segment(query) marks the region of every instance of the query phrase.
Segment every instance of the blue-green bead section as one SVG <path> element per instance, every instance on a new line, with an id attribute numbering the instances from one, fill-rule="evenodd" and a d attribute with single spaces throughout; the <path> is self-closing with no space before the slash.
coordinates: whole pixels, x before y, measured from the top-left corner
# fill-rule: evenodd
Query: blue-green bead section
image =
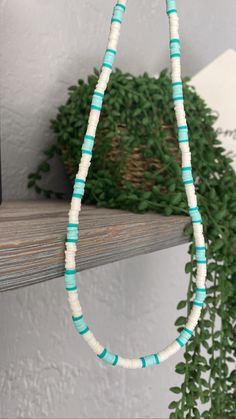
<path id="1" fill-rule="evenodd" d="M 199 303 L 195 301 L 193 301 L 193 304 L 200 307 L 203 307 L 203 303 Z"/>
<path id="2" fill-rule="evenodd" d="M 140 359 L 142 363 L 142 368 L 145 368 L 153 365 L 160 364 L 159 358 L 158 358 L 157 354 L 152 354 L 154 355 L 150 355 L 143 357 L 140 358 Z"/>
<path id="3" fill-rule="evenodd" d="M 65 273 L 64 277 L 66 290 L 68 291 L 72 291 L 77 289 L 76 280 L 76 270 L 66 270 Z"/>
<path id="4" fill-rule="evenodd" d="M 180 45 L 180 41 L 179 38 L 171 38 L 170 40 L 170 44 L 175 43 L 179 43 Z"/>
<path id="5" fill-rule="evenodd" d="M 85 181 L 81 179 L 76 178 L 75 181 L 75 183 L 80 183 L 85 184 Z"/>
<path id="6" fill-rule="evenodd" d="M 117 4 L 114 8 L 112 19 L 112 23 L 115 22 L 119 23 L 121 24 L 123 20 L 124 9 L 119 6 L 121 5 Z"/>
<path id="7" fill-rule="evenodd" d="M 204 301 L 206 297 L 206 290 L 202 291 L 200 291 L 196 290 L 195 298 L 194 299 L 194 303 L 203 304 Z"/>
<path id="8" fill-rule="evenodd" d="M 84 139 L 89 139 L 87 140 L 94 141 L 95 139 L 95 137 L 90 135 L 85 135 Z M 85 182 L 84 181 L 84 183 L 85 183 Z"/>
<path id="9" fill-rule="evenodd" d="M 172 13 L 177 13 L 177 9 L 172 9 L 167 12 L 168 15 Z"/>
<path id="10" fill-rule="evenodd" d="M 112 365 L 115 366 L 117 365 L 119 357 L 118 359 L 118 355 L 115 355 L 115 359 Z"/>
<path id="11" fill-rule="evenodd" d="M 176 338 L 176 341 L 182 348 L 184 345 L 180 339 L 178 338 Z"/>
<path id="12" fill-rule="evenodd" d="M 78 240 L 78 226 L 72 226 L 68 225 L 67 230 L 67 241 L 70 242 L 75 242 L 75 244 Z"/>
<path id="13" fill-rule="evenodd" d="M 191 335 L 192 337 L 193 331 L 187 328 L 184 328 L 184 329 L 188 334 L 189 332 L 190 337 Z"/>
<path id="14" fill-rule="evenodd" d="M 88 150 L 82 149 L 82 153 L 92 155 L 92 152 Z"/>
<path id="15" fill-rule="evenodd" d="M 166 0 L 166 6 L 167 14 L 168 14 L 174 11 L 176 12 L 176 0 Z"/>
<path id="16" fill-rule="evenodd" d="M 184 328 L 181 332 L 180 334 L 176 340 L 182 348 L 185 344 L 186 344 L 191 337 L 192 333 L 190 335 L 189 331 Z"/>
<path id="17" fill-rule="evenodd" d="M 97 92 L 95 91 L 93 95 L 92 100 L 91 109 L 99 110 L 100 111 L 102 107 L 103 101 L 103 99 L 104 95 L 99 92 Z M 85 141 L 90 139 L 86 139 L 85 137 Z"/>
<path id="18" fill-rule="evenodd" d="M 180 58 L 181 57 L 180 53 L 173 53 L 169 56 L 172 58 Z"/>
<path id="19" fill-rule="evenodd" d="M 189 208 L 189 213 L 192 219 L 192 223 L 201 223 L 202 221 L 201 215 L 199 211 L 198 207 L 192 207 L 194 208 Z"/>
<path id="20" fill-rule="evenodd" d="M 120 7 L 124 12 L 126 10 L 126 6 L 122 4 L 118 3 L 117 3 L 116 7 L 119 8 Z"/>
<path id="21" fill-rule="evenodd" d="M 122 22 L 123 21 L 117 18 L 112 18 L 112 23 L 116 22 L 117 23 L 121 24 Z"/>
<path id="22" fill-rule="evenodd" d="M 83 316 L 79 316 L 81 317 L 72 317 L 76 330 L 82 335 L 88 332 L 89 330 L 89 329 L 85 321 Z"/>
<path id="23" fill-rule="evenodd" d="M 92 154 L 92 150 L 93 148 L 94 142 L 86 138 L 85 137 L 82 147 L 82 152 L 88 152 Z"/>
<path id="24" fill-rule="evenodd" d="M 193 182 L 192 172 L 192 168 L 190 167 L 186 168 L 184 169 L 186 170 L 182 170 L 182 175 L 183 183 L 186 184 L 192 184 Z"/>
<path id="25" fill-rule="evenodd" d="M 105 63 L 103 63 L 103 67 L 106 67 L 112 70 L 112 65 Z"/>
<path id="26" fill-rule="evenodd" d="M 179 143 L 188 142 L 189 138 L 188 137 L 188 127 L 186 126 L 181 126 L 179 127 L 178 128 L 178 139 Z"/>
<path id="27" fill-rule="evenodd" d="M 100 359 L 103 359 L 107 352 L 106 348 L 105 347 L 102 353 L 97 355 Z"/>
<path id="28" fill-rule="evenodd" d="M 172 96 L 174 101 L 181 100 L 183 100 L 183 87 L 182 82 L 174 82 L 176 83 L 172 83 L 173 94 Z"/>
<path id="29" fill-rule="evenodd" d="M 75 182 L 73 192 L 73 196 L 81 198 L 83 197 L 85 190 L 85 184 L 80 182 Z"/>
<path id="30" fill-rule="evenodd" d="M 179 57 L 181 56 L 180 51 L 180 42 L 170 42 L 170 54 L 171 58 L 175 57 Z"/>
<path id="31" fill-rule="evenodd" d="M 140 358 L 142 364 L 142 368 L 145 368 L 146 366 L 145 358 L 143 357 Z"/>
<path id="32" fill-rule="evenodd" d="M 105 347 L 103 351 L 100 355 L 97 356 L 105 362 L 111 365 L 115 366 L 117 364 L 118 360 L 118 356 L 115 354 L 110 353 Z"/>
<path id="33" fill-rule="evenodd" d="M 178 130 L 188 130 L 188 126 L 186 125 L 182 125 L 184 126 L 178 126 Z"/>
<path id="34" fill-rule="evenodd" d="M 111 69 L 113 68 L 113 66 L 116 54 L 116 51 L 111 49 L 107 49 L 105 53 L 104 59 L 103 62 L 103 66 L 107 67 Z"/>
<path id="35" fill-rule="evenodd" d="M 206 259 L 206 253 L 205 248 L 199 249 L 200 248 L 196 248 L 196 257 L 197 261 L 205 261 Z"/>

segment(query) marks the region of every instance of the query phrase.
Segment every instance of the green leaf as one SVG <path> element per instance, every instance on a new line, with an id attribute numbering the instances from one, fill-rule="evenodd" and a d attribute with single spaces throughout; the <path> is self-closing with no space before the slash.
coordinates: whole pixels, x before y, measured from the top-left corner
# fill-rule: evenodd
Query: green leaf
<path id="1" fill-rule="evenodd" d="M 173 401 L 169 404 L 168 408 L 171 409 L 175 409 L 178 405 L 179 404 L 175 401 Z"/>
<path id="2" fill-rule="evenodd" d="M 48 162 L 45 161 L 43 162 L 39 165 L 38 170 L 42 172 L 48 172 L 50 170 L 50 166 Z"/>
<path id="3" fill-rule="evenodd" d="M 236 231 L 236 217 L 232 219 L 231 220 L 229 224 L 230 228 L 235 229 Z"/>
<path id="4" fill-rule="evenodd" d="M 185 363 L 181 362 L 177 364 L 175 369 L 178 374 L 184 374 L 185 372 L 185 367 L 186 369 Z"/>
<path id="5" fill-rule="evenodd" d="M 30 180 L 27 185 L 29 189 L 30 188 L 33 187 L 35 184 L 35 180 Z"/>
<path id="6" fill-rule="evenodd" d="M 143 211 L 147 209 L 148 208 L 148 204 L 147 201 L 142 201 L 138 206 L 139 211 Z"/>
<path id="7" fill-rule="evenodd" d="M 178 387 L 171 387 L 170 390 L 172 392 L 176 394 L 177 394 L 181 393 L 181 389 Z"/>
<path id="8" fill-rule="evenodd" d="M 175 325 L 178 326 L 180 326 L 185 325 L 186 321 L 186 317 L 182 316 L 181 316 L 175 321 Z"/>
<path id="9" fill-rule="evenodd" d="M 187 262 L 185 266 L 185 273 L 190 273 L 192 269 L 192 263 L 191 262 Z"/>
<path id="10" fill-rule="evenodd" d="M 177 308 L 178 310 L 183 309 L 185 306 L 186 308 L 187 302 L 186 300 L 182 300 L 178 303 Z"/>
<path id="11" fill-rule="evenodd" d="M 182 193 L 180 192 L 173 194 L 170 199 L 170 203 L 173 205 L 176 205 L 180 203 L 182 199 Z"/>

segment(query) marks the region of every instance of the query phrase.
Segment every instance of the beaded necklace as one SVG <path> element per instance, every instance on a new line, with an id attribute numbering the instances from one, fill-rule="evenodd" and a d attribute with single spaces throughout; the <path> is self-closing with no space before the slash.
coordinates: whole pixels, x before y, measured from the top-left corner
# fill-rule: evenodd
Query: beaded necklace
<path id="1" fill-rule="evenodd" d="M 191 165 L 191 154 L 189 146 L 188 131 L 184 106 L 183 87 L 181 78 L 179 26 L 175 0 L 166 0 L 167 11 L 170 33 L 170 54 L 172 74 L 172 86 L 173 98 L 178 130 L 178 141 L 182 156 L 182 176 L 193 226 L 196 254 L 197 270 L 195 295 L 191 311 L 184 328 L 176 339 L 160 352 L 134 359 L 126 359 L 111 352 L 99 343 L 85 321 L 79 300 L 76 282 L 76 266 L 75 257 L 78 238 L 79 214 L 81 207 L 81 202 L 84 192 L 86 179 L 92 156 L 92 151 L 104 96 L 116 56 L 121 24 L 128 0 L 118 0 L 113 11 L 107 48 L 105 54 L 99 79 L 93 94 L 87 129 L 82 147 L 82 155 L 75 181 L 69 214 L 69 222 L 67 226 L 67 235 L 65 255 L 65 286 L 68 293 L 68 298 L 72 313 L 72 318 L 74 325 L 77 330 L 97 356 L 99 358 L 109 364 L 131 369 L 143 368 L 161 363 L 177 352 L 186 344 L 191 337 L 199 319 L 206 294 L 205 282 L 206 278 L 206 268 L 205 243 L 201 216 L 197 204 Z"/>

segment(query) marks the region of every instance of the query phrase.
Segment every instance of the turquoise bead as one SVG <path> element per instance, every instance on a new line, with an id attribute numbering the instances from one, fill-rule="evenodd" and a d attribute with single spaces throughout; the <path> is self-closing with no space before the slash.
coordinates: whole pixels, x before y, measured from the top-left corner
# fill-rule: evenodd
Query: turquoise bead
<path id="1" fill-rule="evenodd" d="M 178 42 L 171 42 L 170 45 L 170 54 L 171 58 L 176 57 L 180 57 L 180 43 Z"/>
<path id="2" fill-rule="evenodd" d="M 112 69 L 114 62 L 116 54 L 116 51 L 111 49 L 107 49 L 105 54 L 103 62 L 103 66 L 105 66 L 111 69 Z"/>
<path id="3" fill-rule="evenodd" d="M 176 12 L 176 1 L 174 0 L 166 0 L 166 6 L 167 14 L 169 14 L 175 12 Z"/>
<path id="4" fill-rule="evenodd" d="M 72 317 L 76 330 L 82 335 L 88 332 L 89 330 L 89 329 L 85 321 L 83 316 L 79 316 L 81 317 Z"/>
<path id="5" fill-rule="evenodd" d="M 176 340 L 182 348 L 185 345 L 191 337 L 192 333 L 189 333 L 188 329 L 186 329 L 184 328 L 181 332 L 177 339 Z"/>
<path id="6" fill-rule="evenodd" d="M 77 289 L 76 280 L 76 270 L 70 271 L 66 270 L 68 271 L 65 271 L 65 275 L 64 277 L 66 290 L 69 291 L 75 290 Z"/>
<path id="7" fill-rule="evenodd" d="M 166 3 L 167 13 L 171 10 L 176 9 L 176 0 L 166 0 Z"/>
<path id="8" fill-rule="evenodd" d="M 202 222 L 201 215 L 199 211 L 198 207 L 194 208 L 189 208 L 189 213 L 192 219 L 192 223 L 200 223 Z"/>
<path id="9" fill-rule="evenodd" d="M 196 248 L 196 257 L 197 261 L 200 260 L 205 260 L 206 258 L 206 253 L 205 248 L 201 249 Z"/>
<path id="10" fill-rule="evenodd" d="M 94 142 L 90 140 L 85 138 L 82 146 L 82 151 L 88 151 L 92 153 L 93 148 L 94 144 Z"/>
<path id="11" fill-rule="evenodd" d="M 73 195 L 74 196 L 78 198 L 82 198 L 84 194 L 85 190 L 85 184 L 80 182 L 75 182 L 74 186 L 74 190 Z"/>
<path id="12" fill-rule="evenodd" d="M 183 100 L 183 89 L 182 82 L 177 82 L 172 84 L 173 94 L 173 99 L 174 101 L 179 100 Z"/>
<path id="13" fill-rule="evenodd" d="M 182 175 L 183 183 L 185 184 L 189 184 L 193 183 L 192 171 L 191 167 L 189 168 L 185 168 L 187 169 L 182 171 Z"/>
<path id="14" fill-rule="evenodd" d="M 113 12 L 112 22 L 117 22 L 121 24 L 123 19 L 124 9 L 121 8 L 120 5 L 116 5 Z"/>
<path id="15" fill-rule="evenodd" d="M 115 366 L 117 364 L 118 360 L 118 356 L 115 354 L 110 353 L 105 347 L 103 351 L 100 355 L 97 356 L 101 359 L 103 359 L 103 361 L 113 366 Z"/>
<path id="16" fill-rule="evenodd" d="M 122 4 L 118 3 L 117 3 L 116 7 L 119 8 L 121 8 L 124 12 L 126 10 L 126 6 Z"/>
<path id="17" fill-rule="evenodd" d="M 160 364 L 160 361 L 157 354 L 152 354 L 154 355 L 150 355 L 143 357 L 140 358 L 142 363 L 142 368 L 145 368 L 151 366 L 151 365 Z"/>
<path id="18" fill-rule="evenodd" d="M 85 135 L 84 139 L 90 139 L 88 140 L 94 141 L 95 137 L 90 135 Z"/>
<path id="19" fill-rule="evenodd" d="M 78 240 L 78 226 L 75 227 L 69 226 L 67 228 L 67 241 L 70 242 L 77 242 Z"/>
<path id="20" fill-rule="evenodd" d="M 102 107 L 103 99 L 104 95 L 99 93 L 95 91 L 92 98 L 92 102 L 91 107 L 93 109 L 98 110 L 100 111 Z M 91 139 L 85 138 L 85 140 L 89 141 Z"/>
<path id="21" fill-rule="evenodd" d="M 196 303 L 202 304 L 204 301 L 206 297 L 206 290 L 202 291 L 200 291 L 196 290 L 196 294 L 194 300 L 195 304 Z"/>
<path id="22" fill-rule="evenodd" d="M 195 305 L 201 307 L 203 307 L 203 303 L 200 303 L 194 300 L 193 303 Z"/>
<path id="23" fill-rule="evenodd" d="M 193 333 L 193 331 L 187 328 L 184 328 L 185 331 L 191 336 Z"/>
<path id="24" fill-rule="evenodd" d="M 188 142 L 188 127 L 182 126 L 184 127 L 179 127 L 178 130 L 178 139 L 179 143 L 186 142 Z"/>
<path id="25" fill-rule="evenodd" d="M 85 154 L 92 155 L 92 152 L 88 150 L 82 149 L 82 153 Z"/>

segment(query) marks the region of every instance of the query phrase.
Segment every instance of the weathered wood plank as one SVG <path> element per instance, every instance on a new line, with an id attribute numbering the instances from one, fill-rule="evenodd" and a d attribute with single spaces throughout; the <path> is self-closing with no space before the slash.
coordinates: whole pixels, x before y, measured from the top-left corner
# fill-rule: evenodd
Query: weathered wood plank
<path id="1" fill-rule="evenodd" d="M 24 202 L 4 202 L 0 208 L 0 291 L 12 289 L 62 276 L 64 268 L 64 243 L 69 203 L 60 201 L 29 201 Z M 150 213 L 141 215 L 123 211 L 98 208 L 83 205 L 80 218 L 80 241 L 78 247 L 77 266 L 79 271 L 138 255 L 152 252 L 186 242 L 187 238 L 183 234 L 183 228 L 189 221 L 188 217 L 180 216 L 173 216 L 167 217 Z"/>

